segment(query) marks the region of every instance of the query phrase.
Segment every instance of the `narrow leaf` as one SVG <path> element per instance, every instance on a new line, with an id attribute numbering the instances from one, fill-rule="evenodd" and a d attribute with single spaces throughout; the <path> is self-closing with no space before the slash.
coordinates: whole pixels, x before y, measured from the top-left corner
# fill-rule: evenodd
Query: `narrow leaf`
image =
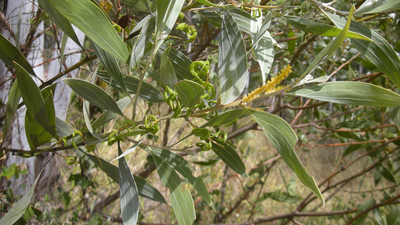
<path id="1" fill-rule="evenodd" d="M 364 213 L 362 216 L 355 220 L 352 224 L 356 225 L 360 225 L 364 224 L 364 222 L 368 216 L 368 213 L 370 212 L 365 213 L 363 212 L 366 210 L 370 208 L 375 204 L 375 200 L 373 199 L 370 200 L 359 206 L 358 210 L 357 211 L 357 215 L 361 213 Z"/>
<path id="2" fill-rule="evenodd" d="M 243 162 L 240 157 L 232 146 L 223 141 L 219 141 L 214 138 L 213 141 L 212 145 L 212 149 L 218 156 L 223 162 L 240 175 L 244 177 L 248 177 L 247 173 L 246 172 L 246 168 Z"/>
<path id="3" fill-rule="evenodd" d="M 156 155 L 161 158 L 168 162 L 170 166 L 184 177 L 186 178 L 188 182 L 192 185 L 202 198 L 208 205 L 214 209 L 214 205 L 209 194 L 205 185 L 201 177 L 194 177 L 190 169 L 190 166 L 188 162 L 182 157 L 170 151 L 156 148 L 152 148 L 152 154 Z"/>
<path id="4" fill-rule="evenodd" d="M 0 33 L 0 59 L 6 64 L 12 67 L 15 67 L 14 62 L 18 64 L 23 68 L 29 73 L 33 76 L 35 74 L 30 64 L 29 63 L 19 50 L 18 48 L 17 48 L 8 40 Z"/>
<path id="5" fill-rule="evenodd" d="M 98 57 L 106 70 L 111 77 L 118 85 L 125 94 L 129 95 L 125 82 L 123 75 L 118 64 L 118 63 L 117 59 L 110 55 L 105 51 L 101 49 L 98 45 L 94 44 L 93 45 L 94 49 L 93 47 L 95 53 Z"/>
<path id="6" fill-rule="evenodd" d="M 203 128 L 209 126 L 219 126 L 221 125 L 230 123 L 244 115 L 248 113 L 247 112 L 245 109 L 235 109 L 233 110 L 227 111 L 213 118 L 209 121 L 200 127 L 202 127 Z"/>
<path id="7" fill-rule="evenodd" d="M 389 43 L 385 39 L 372 29 L 364 26 L 357 22 L 353 21 L 350 27 L 350 30 L 364 35 L 373 40 L 373 42 L 363 41 L 364 40 L 351 39 L 351 44 L 356 48 L 394 83 L 395 83 L 397 87 L 400 87 L 400 60 L 397 54 Z M 338 16 L 332 14 L 326 13 L 335 25 L 340 28 L 344 26 L 344 20 Z"/>
<path id="8" fill-rule="evenodd" d="M 143 136 L 137 143 L 136 143 L 131 147 L 124 152 L 119 153 L 119 156 L 116 158 L 112 160 L 110 161 L 112 161 L 122 158 L 127 155 L 131 152 L 135 150 L 137 147 L 138 146 L 139 146 L 146 137 L 148 135 Z"/>
<path id="9" fill-rule="evenodd" d="M 56 9 L 60 13 L 84 33 L 95 43 L 111 55 L 120 60 L 126 63 L 129 56 L 129 53 L 124 43 L 112 25 L 109 18 L 106 15 L 96 4 L 89 0 L 70 0 L 66 1 L 52 0 L 48 0 Z"/>
<path id="10" fill-rule="evenodd" d="M 306 32 L 318 35 L 330 37 L 335 37 L 339 35 L 341 33 L 342 29 L 329 25 L 321 23 L 319 23 L 299 17 L 291 16 L 282 16 L 282 18 L 297 28 Z M 354 38 L 363 40 L 368 41 L 373 41 L 373 40 L 366 36 L 355 32 L 349 31 L 347 34 L 347 38 Z"/>
<path id="11" fill-rule="evenodd" d="M 287 122 L 281 118 L 275 115 L 269 113 L 258 111 L 253 110 L 249 110 L 253 118 L 263 129 L 265 134 L 272 144 L 282 157 L 287 164 L 296 174 L 303 183 L 305 185 L 319 198 L 322 200 L 324 205 L 325 203 L 324 199 L 314 179 L 308 173 L 300 161 L 295 152 L 294 147 L 297 142 L 297 138 L 296 134 Z"/>
<path id="12" fill-rule="evenodd" d="M 172 64 L 175 71 L 176 75 L 179 80 L 186 79 L 192 79 L 194 78 L 190 71 L 190 66 L 192 62 L 186 55 L 174 48 L 171 48 L 169 54 L 169 58 Z M 161 45 L 158 52 L 162 53 L 168 48 L 166 45 Z"/>
<path id="13" fill-rule="evenodd" d="M 154 51 L 156 52 L 161 45 L 169 34 L 175 24 L 176 21 L 183 5 L 185 1 L 183 0 L 168 1 L 164 0 L 157 0 L 156 3 L 156 16 L 155 39 L 155 43 L 156 43 Z"/>
<path id="14" fill-rule="evenodd" d="M 329 82 L 327 83 L 304 88 L 288 93 L 293 95 L 298 96 L 310 98 L 322 101 L 332 102 L 341 104 L 360 105 L 380 107 L 393 107 L 400 106 L 400 95 L 388 89 L 368 83 L 349 81 L 339 81 L 337 82 Z"/>
<path id="15" fill-rule="evenodd" d="M 156 18 L 152 17 L 150 18 L 145 20 L 145 23 L 140 33 L 138 38 L 133 47 L 131 56 L 130 61 L 130 68 L 135 69 L 138 65 L 138 63 L 143 56 L 145 52 L 146 46 L 151 38 L 152 33 L 154 30 L 155 23 L 154 19 Z"/>
<path id="16" fill-rule="evenodd" d="M 153 153 L 153 157 L 157 165 L 157 170 L 161 180 L 164 185 L 170 189 L 170 202 L 179 225 L 188 225 L 192 224 L 196 217 L 193 200 L 191 196 L 189 191 L 182 191 L 180 183 L 182 182 L 179 176 L 171 166 L 163 159 L 154 154 Z"/>
<path id="17" fill-rule="evenodd" d="M 53 5 L 52 6 L 48 0 L 39 0 L 38 2 L 45 12 L 49 14 L 57 26 L 59 28 L 74 41 L 77 45 L 81 46 L 81 45 L 71 24 L 66 18 L 55 9 Z"/>
<path id="18" fill-rule="evenodd" d="M 302 200 L 303 198 L 296 196 L 288 195 L 290 194 L 283 192 L 278 191 L 274 192 L 265 193 L 259 198 L 258 198 L 256 202 L 260 202 L 266 199 L 271 199 L 278 202 L 292 203 L 296 203 Z"/>
<path id="19" fill-rule="evenodd" d="M 400 2 L 397 0 L 379 0 L 381 1 L 373 0 L 366 0 L 357 10 L 355 13 L 358 15 L 363 14 L 367 14 L 378 13 L 388 11 L 392 11 L 400 9 Z"/>
<path id="20" fill-rule="evenodd" d="M 139 95 L 139 97 L 147 101 L 156 102 L 163 102 L 164 100 L 162 93 L 155 87 L 152 85 L 148 83 L 143 82 L 142 84 L 141 91 Z M 135 77 L 131 76 L 125 76 L 124 79 L 127 87 L 130 94 L 136 94 L 137 89 L 139 84 L 139 79 Z M 101 71 L 97 73 L 97 76 L 107 83 L 112 85 L 115 89 L 121 90 L 119 86 L 115 81 L 111 79 L 111 76 L 107 73 Z"/>
<path id="21" fill-rule="evenodd" d="M 135 181 L 126 162 L 124 157 L 119 157 L 119 175 L 120 195 L 121 203 L 122 219 L 124 224 L 129 224 L 136 225 L 138 220 L 139 210 L 140 205 L 138 191 Z M 123 154 L 120 148 L 120 143 L 118 143 L 118 150 L 119 154 Z"/>
<path id="22" fill-rule="evenodd" d="M 114 101 L 104 90 L 92 83 L 79 79 L 67 78 L 69 79 L 63 79 L 64 82 L 75 92 L 84 99 L 88 101 L 94 105 L 99 107 L 110 111 L 122 116 L 124 116 L 118 106 Z"/>
<path id="23" fill-rule="evenodd" d="M 219 78 L 219 86 L 221 102 L 223 104 L 227 104 L 235 100 L 242 92 L 246 84 L 248 75 L 247 69 L 246 50 L 242 36 L 236 23 L 229 12 L 225 10 L 222 25 L 221 38 L 219 46 L 218 74 Z"/>
<path id="24" fill-rule="evenodd" d="M 21 95 L 27 108 L 37 123 L 41 125 L 46 131 L 50 133 L 53 137 L 57 137 L 57 134 L 55 128 L 51 123 L 48 115 L 43 97 L 39 89 L 36 84 L 28 73 L 21 66 L 16 63 L 15 66 L 17 76 L 18 84 L 19 90 L 20 88 Z"/>
<path id="25" fill-rule="evenodd" d="M 161 58 L 161 64 L 160 69 L 161 77 L 161 81 L 164 85 L 169 87 L 172 88 L 176 84 L 177 80 L 176 76 L 175 71 L 169 58 L 169 51 L 170 53 L 171 46 L 170 46 L 162 53 Z"/>
<path id="26" fill-rule="evenodd" d="M 189 108 L 189 109 L 193 109 L 198 102 L 204 91 L 204 87 L 197 83 L 193 81 L 189 80 L 184 80 L 179 82 L 174 86 L 179 98 L 185 106 Z"/>
<path id="27" fill-rule="evenodd" d="M 44 169 L 45 168 L 43 168 L 26 194 L 0 219 L 0 224 L 9 225 L 15 224 L 19 218 L 23 216 L 30 203 L 32 197 L 34 193 L 36 185 L 37 184 Z"/>
<path id="28" fill-rule="evenodd" d="M 7 135 L 7 133 L 14 119 L 14 116 L 18 108 L 18 105 L 21 98 L 21 94 L 20 90 L 18 86 L 18 80 L 15 80 L 9 92 L 8 98 L 6 106 L 6 115 L 4 123 L 3 132 L 4 132 L 3 137 L 3 143 L 6 139 Z"/>

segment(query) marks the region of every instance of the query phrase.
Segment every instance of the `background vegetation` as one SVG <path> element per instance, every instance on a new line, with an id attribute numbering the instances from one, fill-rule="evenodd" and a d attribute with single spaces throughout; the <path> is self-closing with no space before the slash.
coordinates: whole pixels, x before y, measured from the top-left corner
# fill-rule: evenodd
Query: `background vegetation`
<path id="1" fill-rule="evenodd" d="M 115 0 L 111 1 L 77 0 L 30 0 L 30 13 L 18 13 L 11 17 L 4 1 L 1 15 L 0 58 L 4 64 L 3 77 L 1 167 L 1 224 L 27 223 L 72 224 L 193 224 L 400 224 L 399 209 L 400 156 L 399 151 L 400 102 L 399 15 L 400 4 L 397 0 L 379 1 L 365 0 L 321 2 L 315 1 L 217 1 Z M 57 91 L 73 90 L 66 117 L 60 116 Z M 39 67 L 51 68 L 52 63 L 58 65 L 57 69 L 38 72 Z M 33 167 L 26 161 L 19 163 L 15 159 L 35 159 Z M 19 133 L 26 133 L 25 145 L 20 144 Z M 22 114 L 24 125 L 20 129 L 17 115 Z M 77 48 L 67 53 L 66 49 L 71 42 Z M 74 56 L 80 56 L 75 62 L 67 61 Z M 42 37 L 44 49 L 37 42 Z"/>

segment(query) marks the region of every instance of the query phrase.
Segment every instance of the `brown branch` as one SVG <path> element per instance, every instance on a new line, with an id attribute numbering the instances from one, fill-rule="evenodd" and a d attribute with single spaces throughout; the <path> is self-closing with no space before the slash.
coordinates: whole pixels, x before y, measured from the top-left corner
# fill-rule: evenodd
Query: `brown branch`
<path id="1" fill-rule="evenodd" d="M 16 36 L 12 29 L 10 24 L 9 23 L 7 19 L 3 13 L 3 12 L 0 11 L 0 20 L 2 21 L 9 32 L 11 37 L 15 40 L 16 40 Z"/>

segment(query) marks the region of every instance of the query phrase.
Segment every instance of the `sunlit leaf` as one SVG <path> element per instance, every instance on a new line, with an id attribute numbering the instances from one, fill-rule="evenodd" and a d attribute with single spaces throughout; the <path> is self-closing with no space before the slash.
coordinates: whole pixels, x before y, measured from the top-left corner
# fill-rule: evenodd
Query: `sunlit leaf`
<path id="1" fill-rule="evenodd" d="M 20 90 L 18 86 L 18 80 L 15 80 L 9 92 L 9 93 L 6 106 L 6 116 L 4 121 L 3 134 L 3 142 L 7 136 L 7 133 L 14 119 L 14 116 L 18 108 L 18 105 L 21 98 L 21 94 Z"/>
<path id="2" fill-rule="evenodd" d="M 139 208 L 139 198 L 138 191 L 135 180 L 132 175 L 126 161 L 124 157 L 119 157 L 119 179 L 120 191 L 121 207 L 123 223 L 126 224 L 130 224 L 134 225 L 138 222 Z M 119 154 L 123 154 L 120 148 L 120 144 L 118 142 L 118 150 Z"/>
<path id="3" fill-rule="evenodd" d="M 150 19 L 146 19 L 141 31 L 140 32 L 139 36 L 136 41 L 133 48 L 132 47 L 132 52 L 130 60 L 130 68 L 135 69 L 138 65 L 138 63 L 143 56 L 144 55 L 146 46 L 151 38 L 152 33 L 154 30 L 155 22 L 155 18 L 153 17 L 148 18 Z"/>
<path id="4" fill-rule="evenodd" d="M 161 180 L 164 186 L 168 187 L 170 190 L 170 202 L 179 225 L 188 225 L 192 224 L 196 217 L 193 200 L 188 190 L 184 191 L 181 188 L 181 180 L 179 176 L 171 166 L 168 162 L 154 154 L 153 153 L 153 157 L 157 165 L 157 170 Z"/>
<path id="5" fill-rule="evenodd" d="M 179 80 L 186 79 L 192 79 L 194 78 L 190 71 L 190 66 L 192 62 L 186 55 L 174 48 L 171 48 L 169 54 L 169 58 L 174 68 L 176 75 Z M 162 53 L 167 49 L 167 45 L 161 45 L 158 52 Z"/>
<path id="6" fill-rule="evenodd" d="M 324 199 L 313 177 L 309 175 L 296 154 L 294 147 L 298 140 L 296 134 L 287 122 L 281 118 L 275 115 L 265 112 L 253 110 L 248 110 L 253 118 L 262 128 L 265 134 L 269 140 L 282 157 L 286 163 L 296 174 L 303 183 L 305 185 L 310 188 L 313 193 L 324 202 Z"/>
<path id="7" fill-rule="evenodd" d="M 378 0 L 380 1 L 374 0 L 366 0 L 357 10 L 355 13 L 358 15 L 363 14 L 367 14 L 378 13 L 388 11 L 392 11 L 400 9 L 400 2 L 397 0 Z"/>
<path id="8" fill-rule="evenodd" d="M 219 126 L 221 125 L 230 123 L 236 119 L 241 117 L 246 114 L 247 114 L 247 111 L 244 109 L 236 109 L 228 111 L 227 111 L 213 118 L 209 121 L 200 127 L 215 126 Z"/>
<path id="9" fill-rule="evenodd" d="M 248 177 L 248 175 L 246 172 L 246 168 L 242 160 L 233 147 L 225 142 L 217 140 L 218 139 L 213 138 L 212 149 L 218 156 L 223 162 L 240 175 L 244 177 Z"/>
<path id="10" fill-rule="evenodd" d="M 351 44 L 356 48 L 394 83 L 395 83 L 397 87 L 400 87 L 400 61 L 399 57 L 392 47 L 385 39 L 372 29 L 366 27 L 357 22 L 353 21 L 350 26 L 350 30 L 364 35 L 368 37 L 375 42 L 371 42 L 355 39 L 351 39 Z M 336 15 L 326 13 L 335 25 L 340 28 L 344 26 L 344 19 L 343 19 Z"/>
<path id="11" fill-rule="evenodd" d="M 179 82 L 174 86 L 179 98 L 185 106 L 189 108 L 189 109 L 193 109 L 198 102 L 204 91 L 204 87 L 197 83 L 193 81 L 189 80 L 184 80 Z"/>
<path id="12" fill-rule="evenodd" d="M 162 54 L 161 57 L 160 76 L 161 81 L 164 85 L 169 87 L 172 89 L 174 85 L 175 85 L 177 81 L 177 77 L 176 76 L 175 71 L 169 58 L 169 54 L 171 47 L 170 45 Z"/>
<path id="13" fill-rule="evenodd" d="M 112 25 L 110 20 L 100 8 L 90 0 L 70 0 L 66 1 L 52 0 L 48 0 L 56 9 L 60 13 L 84 33 L 95 43 L 111 55 L 120 60 L 126 62 L 129 56 L 129 53 L 121 38 Z"/>
<path id="14" fill-rule="evenodd" d="M 243 39 L 238 27 L 235 21 L 232 17 L 229 11 L 224 11 L 224 17 L 222 23 L 221 40 L 219 46 L 218 68 L 219 86 L 220 96 L 222 104 L 227 104 L 235 100 L 242 92 L 246 84 L 248 75 L 246 55 L 246 51 Z"/>
<path id="15" fill-rule="evenodd" d="M 298 96 L 310 98 L 318 100 L 343 104 L 358 105 L 372 106 L 381 107 L 393 107 L 400 106 L 400 95 L 390 90 L 368 83 L 348 81 L 339 81 L 335 82 L 330 82 L 300 89 L 289 93 L 293 95 Z"/>
<path id="16" fill-rule="evenodd" d="M 17 73 L 18 86 L 20 90 L 21 95 L 27 108 L 37 123 L 39 124 L 48 132 L 54 137 L 57 137 L 57 134 L 55 128 L 52 124 L 49 118 L 44 99 L 39 89 L 36 84 L 28 73 L 19 65 L 15 63 L 16 75 Z"/>
<path id="17" fill-rule="evenodd" d="M 154 7 L 152 2 L 148 0 L 121 0 L 122 3 L 134 9 L 134 10 L 138 10 L 142 12 L 147 12 Z"/>
<path id="18" fill-rule="evenodd" d="M 1 34 L 0 35 L 0 59 L 6 64 L 12 67 L 15 67 L 14 62 L 18 64 L 23 68 L 29 73 L 33 75 L 35 74 L 31 66 L 26 59 L 19 50 L 18 48 L 17 48 L 8 40 Z"/>
<path id="19" fill-rule="evenodd" d="M 7 225 L 12 225 L 16 223 L 19 218 L 23 216 L 31 201 L 31 199 L 34 193 L 36 185 L 37 184 L 44 169 L 45 168 L 43 168 L 37 177 L 32 185 L 24 196 L 0 219 L 0 224 Z"/>
<path id="20" fill-rule="evenodd" d="M 123 116 L 122 112 L 121 111 L 118 107 L 114 100 L 102 89 L 94 84 L 91 83 L 80 79 L 69 78 L 67 79 L 63 79 L 64 82 L 75 92 L 84 99 L 88 101 L 94 105 L 99 107 L 113 112 L 119 115 Z"/>
<path id="21" fill-rule="evenodd" d="M 214 208 L 214 205 L 212 201 L 205 185 L 201 177 L 194 177 L 190 169 L 190 166 L 188 162 L 182 157 L 172 152 L 166 150 L 155 148 L 151 148 L 152 150 L 152 154 L 156 155 L 161 158 L 167 161 L 171 167 L 187 179 L 188 182 L 192 185 L 202 198 L 210 207 Z"/>
<path id="22" fill-rule="evenodd" d="M 39 3 L 43 10 L 51 16 L 51 18 L 55 23 L 59 29 L 60 29 L 74 41 L 77 45 L 81 46 L 81 45 L 71 24 L 68 20 L 53 7 L 48 0 L 38 0 Z"/>

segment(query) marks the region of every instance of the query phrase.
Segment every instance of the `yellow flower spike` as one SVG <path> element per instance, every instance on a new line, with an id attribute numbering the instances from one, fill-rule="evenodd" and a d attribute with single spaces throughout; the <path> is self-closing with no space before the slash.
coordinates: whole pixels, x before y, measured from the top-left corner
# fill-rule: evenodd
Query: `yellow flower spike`
<path id="1" fill-rule="evenodd" d="M 267 83 L 260 87 L 256 89 L 252 92 L 243 98 L 242 101 L 244 103 L 248 103 L 254 100 L 254 98 L 264 93 L 269 93 L 281 90 L 288 86 L 277 86 L 292 72 L 291 68 L 292 69 L 291 65 L 288 64 L 287 66 L 280 71 L 276 77 L 272 77 Z"/>

